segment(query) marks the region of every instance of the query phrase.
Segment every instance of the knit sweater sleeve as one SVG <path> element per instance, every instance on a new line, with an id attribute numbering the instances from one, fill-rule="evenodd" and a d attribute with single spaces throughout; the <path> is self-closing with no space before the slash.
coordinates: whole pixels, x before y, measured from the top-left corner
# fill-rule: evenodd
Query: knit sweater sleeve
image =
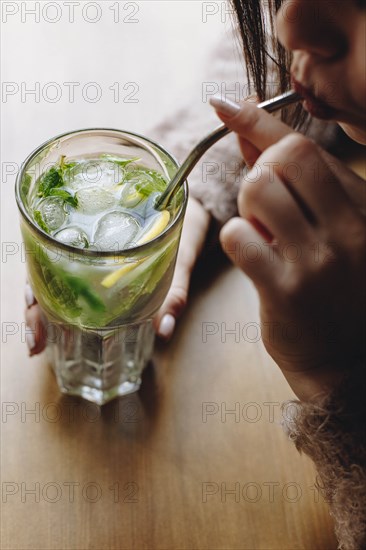
<path id="1" fill-rule="evenodd" d="M 329 506 L 335 525 L 335 530 L 339 543 L 338 548 L 342 550 L 360 550 L 366 548 L 366 434 L 365 429 L 366 421 L 364 365 L 359 365 L 332 394 L 320 396 L 315 402 L 303 403 L 294 401 L 284 404 L 283 424 L 288 436 L 295 444 L 297 449 L 310 457 L 315 464 L 318 473 L 317 486 Z"/>

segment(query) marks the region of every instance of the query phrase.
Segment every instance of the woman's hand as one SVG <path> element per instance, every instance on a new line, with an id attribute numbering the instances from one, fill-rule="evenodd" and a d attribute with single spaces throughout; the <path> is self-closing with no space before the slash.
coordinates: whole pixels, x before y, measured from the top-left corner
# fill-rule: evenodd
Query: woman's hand
<path id="1" fill-rule="evenodd" d="M 244 179 L 238 199 L 239 218 L 232 219 L 222 229 L 220 239 L 224 250 L 237 252 L 228 255 L 253 281 L 259 293 L 262 333 L 263 340 L 267 350 L 280 367 L 295 393 L 301 399 L 310 399 L 323 390 L 332 388 L 363 354 L 365 295 L 365 260 L 366 228 L 364 214 L 364 181 L 308 139 L 294 132 L 279 120 L 249 104 L 245 104 L 235 110 L 235 105 L 214 100 L 213 104 L 222 120 L 238 135 L 243 155 L 251 169 Z"/>
<path id="2" fill-rule="evenodd" d="M 189 197 L 182 233 L 172 284 L 165 300 L 154 320 L 154 326 L 158 336 L 164 340 L 169 340 L 173 333 L 177 319 L 181 314 L 186 306 L 191 275 L 194 267 L 204 245 L 210 222 L 210 215 L 197 200 Z"/>
<path id="3" fill-rule="evenodd" d="M 25 315 L 25 319 L 28 330 L 26 332 L 26 340 L 28 347 L 30 356 L 32 356 L 40 353 L 44 350 L 46 341 L 45 329 L 42 322 L 40 309 L 27 280 L 25 288 L 25 300 L 26 304 Z"/>
<path id="4" fill-rule="evenodd" d="M 195 264 L 204 244 L 210 221 L 210 215 L 205 211 L 200 203 L 191 197 L 188 202 L 177 261 L 172 284 L 164 303 L 154 319 L 154 326 L 157 333 L 163 340 L 167 340 L 172 336 L 175 326 L 176 320 L 184 310 L 187 300 L 190 278 Z M 25 313 L 26 323 L 30 330 L 26 333 L 30 356 L 40 353 L 45 347 L 45 331 L 41 320 L 40 309 L 33 295 L 30 285 L 26 283 L 25 297 L 27 306 Z"/>

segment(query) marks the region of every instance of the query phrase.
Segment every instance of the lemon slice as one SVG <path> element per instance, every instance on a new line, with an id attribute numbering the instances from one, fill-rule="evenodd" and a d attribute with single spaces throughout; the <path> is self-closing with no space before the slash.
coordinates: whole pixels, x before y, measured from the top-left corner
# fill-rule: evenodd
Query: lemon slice
<path id="1" fill-rule="evenodd" d="M 146 243 L 152 240 L 161 233 L 167 226 L 169 222 L 170 218 L 170 214 L 166 209 L 158 214 L 154 220 L 151 227 L 147 231 L 137 242 L 137 245 L 141 245 Z"/>
<path id="2" fill-rule="evenodd" d="M 139 245 L 144 244 L 149 241 L 150 241 L 160 234 L 167 226 L 169 222 L 170 218 L 170 214 L 167 210 L 163 210 L 165 211 L 160 212 L 153 222 L 151 226 L 147 231 L 136 244 Z M 124 265 L 119 269 L 114 271 L 105 277 L 101 282 L 102 286 L 106 288 L 110 288 L 116 284 L 120 279 L 136 267 L 146 260 L 146 257 L 141 259 L 134 262 L 129 262 Z"/>
<path id="3" fill-rule="evenodd" d="M 121 278 L 143 262 L 147 258 L 143 258 L 134 262 L 127 263 L 119 269 L 112 272 L 104 278 L 101 282 L 102 286 L 106 288 L 110 288 L 115 285 L 117 281 L 121 279 Z"/>
<path id="4" fill-rule="evenodd" d="M 135 191 L 125 196 L 127 197 L 124 197 L 122 192 L 122 205 L 128 208 L 132 208 L 135 206 L 144 199 L 144 195 L 136 191 Z"/>

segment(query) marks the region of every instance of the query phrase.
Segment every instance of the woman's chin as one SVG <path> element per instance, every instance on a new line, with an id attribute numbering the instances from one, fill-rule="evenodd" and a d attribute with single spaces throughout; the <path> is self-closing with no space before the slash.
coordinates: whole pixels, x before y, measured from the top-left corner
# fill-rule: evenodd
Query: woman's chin
<path id="1" fill-rule="evenodd" d="M 363 145 L 366 145 L 366 131 L 348 124 L 339 122 L 338 124 L 349 137 L 354 141 Z"/>

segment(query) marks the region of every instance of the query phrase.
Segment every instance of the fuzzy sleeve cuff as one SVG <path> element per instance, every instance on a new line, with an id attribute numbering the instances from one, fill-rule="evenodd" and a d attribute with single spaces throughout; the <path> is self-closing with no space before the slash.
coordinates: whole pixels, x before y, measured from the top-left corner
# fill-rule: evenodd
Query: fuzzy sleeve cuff
<path id="1" fill-rule="evenodd" d="M 329 506 L 335 525 L 335 530 L 339 543 L 339 550 L 360 550 L 366 548 L 366 453 L 365 425 L 366 418 L 364 368 L 359 367 L 336 391 L 329 395 L 324 395 L 312 403 L 301 403 L 297 401 L 287 402 L 284 406 L 283 424 L 288 436 L 295 444 L 297 449 L 310 457 L 315 464 L 318 473 L 317 486 Z"/>

